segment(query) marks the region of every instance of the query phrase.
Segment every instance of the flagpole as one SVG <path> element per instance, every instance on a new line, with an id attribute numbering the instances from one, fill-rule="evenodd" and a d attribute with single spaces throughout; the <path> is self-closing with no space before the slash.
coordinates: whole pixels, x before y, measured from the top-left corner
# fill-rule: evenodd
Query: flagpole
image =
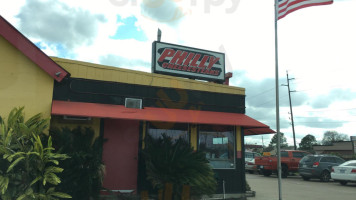
<path id="1" fill-rule="evenodd" d="M 277 31 L 278 25 L 277 27 L 278 15 L 278 0 L 275 0 L 275 74 L 276 102 L 276 118 L 277 138 L 277 146 L 278 168 L 277 166 L 278 172 L 278 186 L 279 196 L 279 200 L 282 200 L 281 175 L 281 161 L 280 142 L 280 125 L 279 106 L 279 84 L 278 65 L 278 36 Z"/>

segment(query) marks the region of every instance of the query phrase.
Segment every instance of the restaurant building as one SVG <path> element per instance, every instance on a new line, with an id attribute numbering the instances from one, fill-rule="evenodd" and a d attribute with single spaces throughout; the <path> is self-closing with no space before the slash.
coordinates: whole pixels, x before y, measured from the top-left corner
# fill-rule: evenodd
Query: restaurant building
<path id="1" fill-rule="evenodd" d="M 0 114 L 5 117 L 13 107 L 24 106 L 28 117 L 40 112 L 46 117 L 51 117 L 51 127 L 74 127 L 79 125 L 93 128 L 97 137 L 103 137 L 108 141 L 103 144 L 102 158 L 106 168 L 106 175 L 104 179 L 104 188 L 116 191 L 131 191 L 138 194 L 143 185 L 142 177 L 139 177 L 141 152 L 145 147 L 144 140 L 145 136 L 160 137 L 163 132 L 174 139 L 181 137 L 188 141 L 195 151 L 204 151 L 216 175 L 218 183 L 217 194 L 244 194 L 246 187 L 244 165 L 244 136 L 275 132 L 266 125 L 245 115 L 245 88 L 229 86 L 225 78 L 232 74 L 225 74 L 224 54 L 193 48 L 159 42 L 154 42 L 152 50 L 152 73 L 143 72 L 60 58 L 50 58 L 5 20 L 0 16 Z"/>

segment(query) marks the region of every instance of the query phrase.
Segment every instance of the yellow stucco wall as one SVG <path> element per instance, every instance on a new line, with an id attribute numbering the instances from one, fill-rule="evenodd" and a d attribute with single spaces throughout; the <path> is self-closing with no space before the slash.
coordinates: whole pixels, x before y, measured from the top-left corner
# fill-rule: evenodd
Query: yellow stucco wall
<path id="1" fill-rule="evenodd" d="M 119 82 L 133 84 L 152 86 L 184 89 L 204 91 L 223 93 L 245 95 L 245 89 L 243 88 L 207 82 L 199 81 L 183 78 L 150 73 L 131 70 L 121 68 L 117 67 L 113 67 L 101 65 L 78 61 L 71 60 L 52 57 L 55 62 L 65 69 L 70 73 L 71 73 L 71 77 L 89 79 L 106 81 Z"/>
<path id="2" fill-rule="evenodd" d="M 54 79 L 45 72 L 30 60 L 0 35 L 0 116 L 7 118 L 9 112 L 15 107 L 25 106 L 25 118 L 27 119 L 38 113 L 42 113 L 44 118 L 50 118 Z"/>
<path id="3" fill-rule="evenodd" d="M 241 135 L 242 133 L 241 128 L 240 126 L 236 126 L 236 148 L 237 152 L 241 152 L 242 150 L 242 144 Z"/>
<path id="4" fill-rule="evenodd" d="M 192 147 L 196 152 L 198 148 L 198 132 L 197 125 L 195 124 L 191 124 L 190 127 L 190 142 Z"/>

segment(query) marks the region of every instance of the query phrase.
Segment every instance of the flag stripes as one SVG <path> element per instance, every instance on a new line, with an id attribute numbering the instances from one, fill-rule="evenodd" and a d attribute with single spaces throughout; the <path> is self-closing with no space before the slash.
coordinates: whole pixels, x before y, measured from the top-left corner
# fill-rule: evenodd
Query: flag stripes
<path id="1" fill-rule="evenodd" d="M 333 2 L 333 0 L 278 0 L 278 20 L 281 19 L 290 13 L 303 8 L 312 6 L 325 5 L 332 4 Z"/>

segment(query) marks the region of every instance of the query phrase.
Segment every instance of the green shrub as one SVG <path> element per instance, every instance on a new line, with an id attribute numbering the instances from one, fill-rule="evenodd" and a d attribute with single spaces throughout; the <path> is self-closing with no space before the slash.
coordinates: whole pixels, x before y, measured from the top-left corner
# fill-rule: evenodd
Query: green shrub
<path id="1" fill-rule="evenodd" d="M 78 127 L 72 130 L 68 128 L 58 129 L 54 128 L 50 130 L 50 134 L 53 138 L 53 144 L 60 153 L 64 153 L 71 157 L 71 158 L 60 163 L 60 167 L 64 169 L 63 173 L 60 175 L 62 182 L 58 187 L 60 189 L 67 192 L 69 194 L 75 199 L 79 200 L 98 199 L 102 186 L 102 182 L 104 175 L 104 166 L 102 162 L 102 140 L 99 138 L 94 141 L 94 131 L 90 128 Z"/>
<path id="2" fill-rule="evenodd" d="M 55 153 L 52 145 L 52 141 L 51 137 L 45 137 L 44 131 L 48 126 L 48 119 L 41 119 L 41 114 L 37 114 L 25 122 L 23 113 L 24 107 L 12 109 L 6 121 L 0 117 L 0 199 L 7 200 L 35 199 L 38 200 L 44 199 L 48 200 L 60 198 L 71 198 L 70 195 L 56 191 L 56 187 L 61 181 L 57 175 L 61 173 L 63 169 L 58 167 L 59 161 L 67 159 L 68 155 Z"/>
<path id="3" fill-rule="evenodd" d="M 167 136 L 163 134 L 162 138 L 154 139 L 148 135 L 146 136 L 145 141 L 146 146 L 143 152 L 145 161 L 147 178 L 155 189 L 163 189 L 166 182 L 167 183 L 173 183 L 173 199 L 180 199 L 180 197 L 183 185 L 188 185 L 191 187 L 190 191 L 192 196 L 211 195 L 216 191 L 216 181 L 214 177 L 214 173 L 209 164 L 203 152 L 195 152 L 189 144 L 189 143 L 180 138 L 174 142 Z"/>

